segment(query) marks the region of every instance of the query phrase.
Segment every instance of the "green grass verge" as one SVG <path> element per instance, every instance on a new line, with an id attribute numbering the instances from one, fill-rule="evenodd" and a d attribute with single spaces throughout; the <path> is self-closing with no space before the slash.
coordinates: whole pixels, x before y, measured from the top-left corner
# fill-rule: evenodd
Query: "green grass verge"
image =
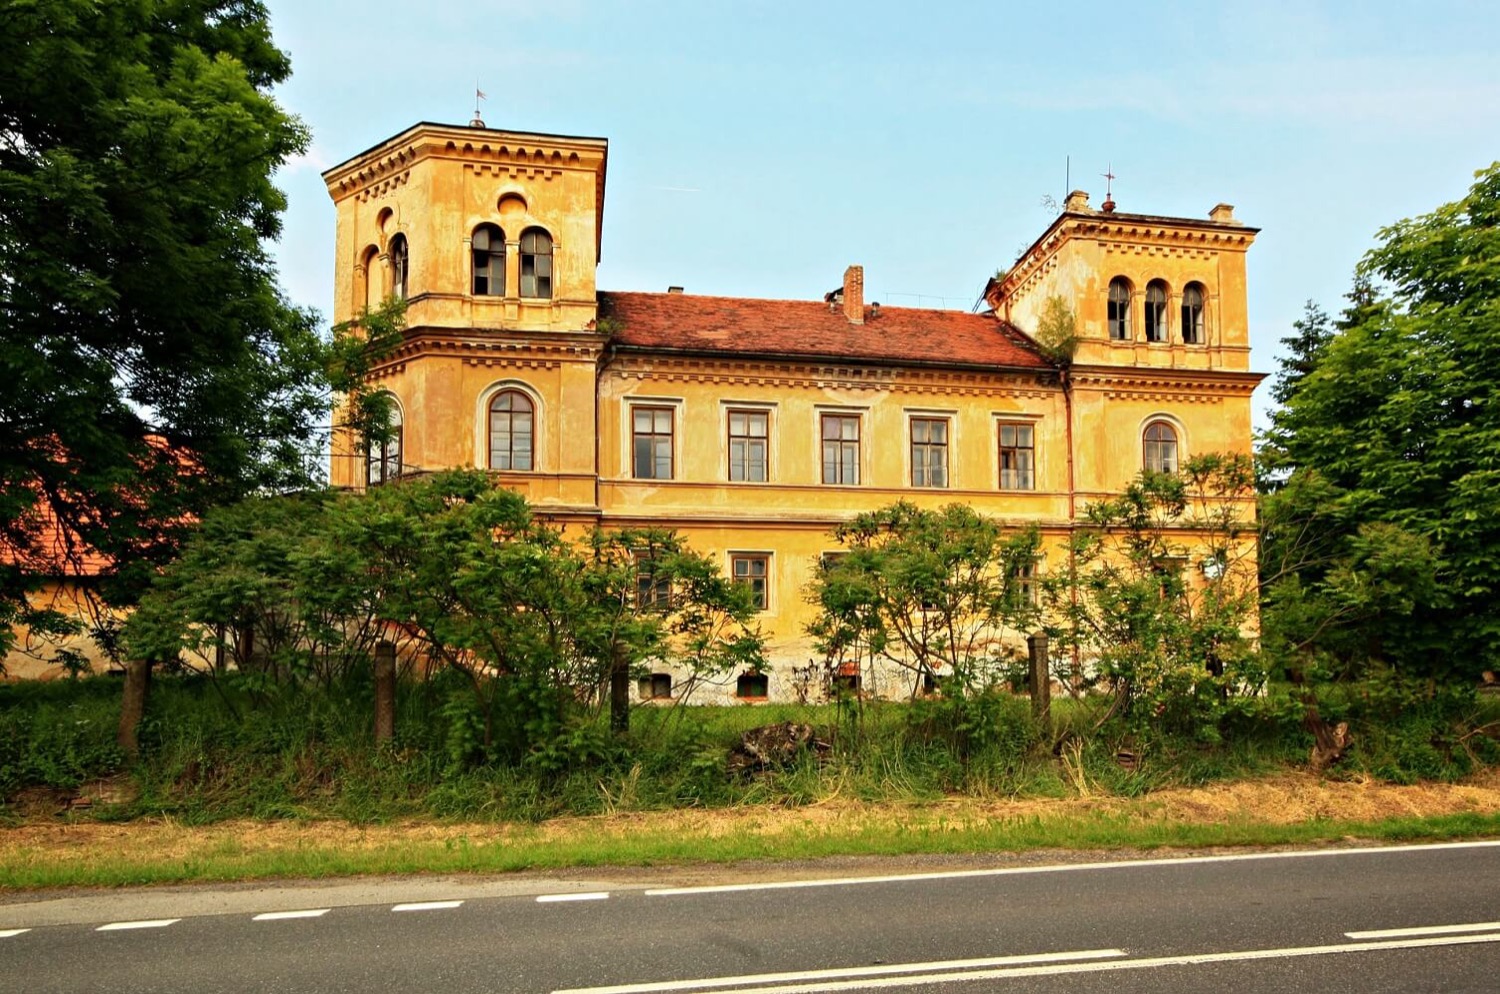
<path id="1" fill-rule="evenodd" d="M 105 856 L 91 863 L 49 862 L 39 853 L 19 848 L 0 859 L 0 890 L 81 887 L 427 873 L 498 873 L 528 870 L 723 863 L 750 860 L 793 860 L 852 855 L 885 856 L 1052 850 L 1097 850 L 1315 845 L 1361 840 L 1386 843 L 1500 837 L 1500 815 L 1465 814 L 1372 821 L 1315 820 L 1287 825 L 1248 822 L 1209 824 L 1141 821 L 1138 816 L 1092 814 L 1084 816 L 1035 816 L 955 825 L 938 820 L 887 823 L 869 822 L 841 829 L 796 829 L 769 836 L 737 835 L 709 838 L 693 837 L 678 830 L 647 829 L 621 837 L 542 838 L 541 828 L 522 827 L 503 842 L 470 839 L 462 835 L 439 841 L 398 839 L 377 848 L 352 849 L 334 844 L 296 845 L 250 852 L 229 839 L 189 858 L 157 858 L 149 854 Z"/>

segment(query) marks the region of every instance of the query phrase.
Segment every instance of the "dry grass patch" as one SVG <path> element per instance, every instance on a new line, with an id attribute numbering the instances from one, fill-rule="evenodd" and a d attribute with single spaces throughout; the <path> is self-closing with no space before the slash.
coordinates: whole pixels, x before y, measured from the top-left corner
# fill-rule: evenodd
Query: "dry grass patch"
<path id="1" fill-rule="evenodd" d="M 1305 836 L 1257 832 L 1257 827 L 1351 824 L 1467 815 L 1500 816 L 1500 770 L 1462 782 L 1403 786 L 1364 781 L 1330 781 L 1299 773 L 1196 788 L 1165 789 L 1143 798 L 1089 797 L 1055 800 L 978 801 L 961 797 L 929 804 L 877 805 L 837 800 L 798 808 L 766 807 L 619 813 L 590 817 L 567 817 L 536 824 L 409 822 L 368 826 L 329 821 L 228 821 L 199 827 L 159 819 L 117 823 L 45 818 L 0 831 L 0 885 L 22 886 L 388 872 L 490 870 L 591 865 L 707 861 L 843 853 L 954 852 L 993 848 L 1021 849 L 1041 844 L 1158 846 L 1217 836 L 1192 833 L 1193 826 L 1241 828 L 1229 841 L 1294 841 Z"/>

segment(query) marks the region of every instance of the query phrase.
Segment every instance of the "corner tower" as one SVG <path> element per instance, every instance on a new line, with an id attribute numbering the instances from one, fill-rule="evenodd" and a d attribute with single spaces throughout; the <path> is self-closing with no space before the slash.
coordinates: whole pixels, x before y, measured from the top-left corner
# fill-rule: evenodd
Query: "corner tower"
<path id="1" fill-rule="evenodd" d="M 536 504 L 594 512 L 593 448 L 562 443 L 593 434 L 595 364 L 603 341 L 595 330 L 597 307 L 595 274 L 601 251 L 608 140 L 490 129 L 477 122 L 469 126 L 420 123 L 322 174 L 337 212 L 334 320 L 348 322 L 392 295 L 407 301 L 405 342 L 373 375 L 394 396 L 401 420 L 400 439 L 385 451 L 363 454 L 351 438 L 336 442 L 330 476 L 335 485 L 360 487 L 399 475 L 462 466 L 496 470 Z"/>
<path id="2" fill-rule="evenodd" d="M 1140 469 L 1174 470 L 1194 454 L 1216 452 L 1251 453 L 1251 395 L 1263 376 L 1250 371 L 1246 255 L 1259 230 L 1239 222 L 1229 204 L 1217 204 L 1204 220 L 1117 212 L 1111 199 L 1095 210 L 1084 192 L 1074 190 L 1058 217 L 1009 269 L 988 282 L 984 296 L 997 315 L 1030 334 L 1037 334 L 1050 301 L 1058 297 L 1074 312 L 1076 344 L 1062 374 L 1075 439 L 1077 495 L 1087 498 L 1118 492 Z"/>
<path id="3" fill-rule="evenodd" d="M 595 271 L 601 255 L 607 140 L 422 123 L 324 172 L 323 177 L 337 211 L 335 321 L 347 320 L 393 293 L 408 300 L 408 324 L 413 327 L 474 327 L 581 330 L 596 318 Z"/>

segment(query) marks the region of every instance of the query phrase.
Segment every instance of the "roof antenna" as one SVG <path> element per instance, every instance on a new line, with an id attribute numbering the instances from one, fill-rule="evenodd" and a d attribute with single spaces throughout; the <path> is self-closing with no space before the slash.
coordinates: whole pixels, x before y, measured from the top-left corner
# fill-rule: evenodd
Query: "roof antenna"
<path id="1" fill-rule="evenodd" d="M 1107 172 L 1102 174 L 1107 181 L 1107 188 L 1106 197 L 1101 206 L 1102 210 L 1106 213 L 1110 213 L 1114 212 L 1116 205 L 1112 198 L 1112 182 L 1116 175 L 1112 173 L 1112 164 L 1107 165 Z"/>
<path id="2" fill-rule="evenodd" d="M 475 105 L 474 116 L 470 123 L 471 127 L 483 128 L 487 126 L 481 117 L 480 102 L 487 99 L 487 95 L 479 88 L 477 79 L 476 78 L 475 97 Z"/>

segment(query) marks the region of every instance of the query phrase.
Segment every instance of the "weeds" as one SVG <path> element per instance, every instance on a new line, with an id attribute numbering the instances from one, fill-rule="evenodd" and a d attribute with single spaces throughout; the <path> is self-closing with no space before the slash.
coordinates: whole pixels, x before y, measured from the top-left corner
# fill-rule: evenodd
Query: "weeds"
<path id="1" fill-rule="evenodd" d="M 1058 738 L 1032 720 L 1024 699 L 998 694 L 963 701 L 865 702 L 857 719 L 847 720 L 837 704 L 637 709 L 628 738 L 615 738 L 601 722 L 572 729 L 535 761 L 508 762 L 455 755 L 452 695 L 440 682 L 402 686 L 395 743 L 379 750 L 371 744 L 369 696 L 361 686 L 254 700 L 250 691 L 210 686 L 208 680 L 186 677 L 159 680 L 141 736 L 142 758 L 129 772 L 139 792 L 132 802 L 98 807 L 96 817 L 166 816 L 192 826 L 232 818 L 279 819 L 336 818 L 355 824 L 380 824 L 408 818 L 534 823 L 560 816 L 758 805 L 799 806 L 838 800 L 921 804 L 956 795 L 985 799 L 1114 795 L 1132 798 L 1169 785 L 1193 786 L 1281 769 L 1305 759 L 1308 742 L 1294 724 L 1283 721 L 1246 722 L 1217 744 L 1158 737 L 1142 743 L 1078 733 L 1072 702 L 1058 702 L 1052 720 Z M 0 686 L 0 796 L 13 800 L 27 787 L 71 789 L 126 769 L 114 742 L 119 684 L 101 677 L 64 684 Z M 1363 732 L 1356 742 L 1362 771 L 1382 779 L 1453 778 L 1500 757 L 1492 738 L 1458 736 L 1447 714 L 1413 711 L 1401 721 Z M 726 773 L 726 753 L 744 730 L 779 721 L 807 721 L 833 748 L 750 779 Z M 1482 725 L 1497 707 L 1465 716 Z M 1341 708 L 1357 718 L 1352 700 Z"/>

